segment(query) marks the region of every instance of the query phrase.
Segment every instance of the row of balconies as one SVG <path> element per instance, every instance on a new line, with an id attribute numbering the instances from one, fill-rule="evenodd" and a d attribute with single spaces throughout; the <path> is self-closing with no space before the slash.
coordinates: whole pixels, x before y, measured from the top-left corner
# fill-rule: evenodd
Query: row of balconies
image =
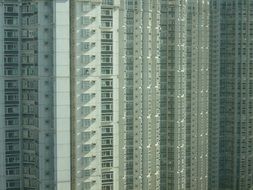
<path id="1" fill-rule="evenodd" d="M 87 104 L 88 103 L 95 98 L 96 94 L 97 93 L 85 93 L 80 95 L 80 100 L 83 104 Z"/>
<path id="2" fill-rule="evenodd" d="M 82 71 L 78 73 L 83 77 L 81 78 L 85 78 L 91 76 L 92 76 L 93 72 L 94 74 L 96 70 L 96 68 L 83 68 L 79 70 Z"/>
<path id="3" fill-rule="evenodd" d="M 19 13 L 20 4 L 18 4 L 20 3 L 16 4 L 10 3 L 12 4 L 4 4 L 4 13 Z M 24 13 L 33 13 L 37 12 L 37 8 L 38 9 L 36 4 L 24 4 L 26 3 L 22 4 L 21 8 L 21 12 Z"/>
<path id="4" fill-rule="evenodd" d="M 113 45 L 112 41 L 113 35 L 112 31 L 107 31 L 104 29 L 110 29 L 113 25 L 113 9 L 105 9 L 101 8 L 101 27 L 105 30 L 101 32 L 101 72 L 102 76 L 112 76 L 113 72 L 113 57 L 112 53 L 113 49 Z M 102 133 L 101 150 L 102 150 L 101 154 L 102 166 L 102 188 L 104 189 L 113 190 L 113 172 L 109 171 L 113 166 L 113 126 L 107 125 L 102 127 L 101 131 Z M 101 81 L 101 122 L 104 123 L 113 122 L 113 104 L 112 100 L 113 96 L 113 79 L 102 78 Z M 113 5 L 113 0 L 103 0 L 102 5 L 111 6 Z"/>
<path id="5" fill-rule="evenodd" d="M 82 63 L 87 64 L 88 64 L 94 61 L 96 57 L 95 55 L 82 55 L 81 60 Z"/>
<path id="6" fill-rule="evenodd" d="M 86 40 L 94 35 L 96 31 L 95 29 L 82 29 L 80 32 L 80 37 L 81 37 L 85 40 Z"/>
<path id="7" fill-rule="evenodd" d="M 81 22 L 81 24 L 85 27 L 92 25 L 94 22 L 95 24 L 96 18 L 96 17 L 83 16 Z M 113 26 L 113 22 L 111 18 L 109 20 L 107 17 L 107 20 L 102 20 L 100 26 L 105 29 L 109 29 Z"/>

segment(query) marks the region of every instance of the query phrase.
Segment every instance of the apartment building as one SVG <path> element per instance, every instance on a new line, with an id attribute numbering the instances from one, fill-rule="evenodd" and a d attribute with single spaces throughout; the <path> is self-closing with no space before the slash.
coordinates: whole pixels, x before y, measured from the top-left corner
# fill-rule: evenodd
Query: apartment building
<path id="1" fill-rule="evenodd" d="M 252 97 L 253 55 L 252 51 L 253 11 L 253 0 L 245 0 L 117 0 L 0 0 L 0 69 L 0 111 L 0 189 L 13 190 L 125 190 L 168 190 L 249 190 L 253 187 L 252 168 Z"/>
<path id="2" fill-rule="evenodd" d="M 63 16 L 68 19 L 68 15 L 69 11 L 68 2 L 52 1 L 41 0 L 37 1 L 27 0 L 0 0 L 0 40 L 1 44 L 0 49 L 0 81 L 1 87 L 0 110 L 1 158 L 0 171 L 1 169 L 0 185 L 0 189 L 13 190 L 61 189 L 70 189 L 70 139 L 69 74 L 69 43 L 68 22 L 63 20 Z"/>
<path id="3" fill-rule="evenodd" d="M 119 148 L 118 143 L 120 136 L 117 135 L 119 127 L 118 120 L 118 103 L 119 95 L 118 69 L 119 65 L 118 54 L 119 43 L 118 38 L 118 31 L 119 25 L 118 21 L 119 11 L 119 2 L 110 0 L 99 1 L 97 0 L 89 1 L 74 1 L 71 7 L 72 13 L 72 57 L 73 64 L 72 65 L 72 104 L 74 108 L 72 114 L 73 115 L 72 128 L 74 136 L 72 138 L 72 159 L 73 157 L 72 166 L 72 187 L 77 190 L 88 189 L 92 189 L 96 190 L 101 189 L 105 190 L 112 189 L 121 189 L 118 185 L 118 165 L 119 160 L 118 156 Z"/>
<path id="4" fill-rule="evenodd" d="M 124 72 L 120 76 L 122 89 L 120 89 L 121 106 L 120 115 L 120 123 L 124 130 L 123 154 L 121 154 L 120 186 L 128 189 L 208 189 L 208 111 L 209 59 L 209 1 L 141 1 L 129 0 L 122 1 L 120 21 L 122 25 L 120 32 L 123 49 L 120 53 L 120 66 Z"/>
<path id="5" fill-rule="evenodd" d="M 72 139 L 72 185 L 73 189 L 100 189 L 104 190 L 121 189 L 207 189 L 208 143 L 208 111 L 209 49 L 209 1 L 198 2 L 192 1 L 139 1 L 135 0 L 117 1 L 107 0 L 101 1 L 91 0 L 89 1 L 74 1 L 71 8 L 72 53 L 72 99 Z"/>
<path id="6" fill-rule="evenodd" d="M 209 177 L 209 189 L 230 190 L 245 190 L 252 189 L 253 184 L 252 177 L 252 100 L 253 52 L 252 54 L 253 36 L 253 22 L 252 18 L 253 6 L 253 1 L 249 0 L 245 1 L 229 1 L 225 0 L 219 1 L 211 0 L 210 35 L 210 93 L 210 132 L 209 141 L 210 145 L 209 152 L 209 166 L 210 170 Z"/>

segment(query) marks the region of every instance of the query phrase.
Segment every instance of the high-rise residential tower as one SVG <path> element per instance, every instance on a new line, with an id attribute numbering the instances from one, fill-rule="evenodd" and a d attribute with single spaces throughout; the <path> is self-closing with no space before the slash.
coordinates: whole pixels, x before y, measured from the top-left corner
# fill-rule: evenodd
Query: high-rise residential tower
<path id="1" fill-rule="evenodd" d="M 105 190 L 122 189 L 118 185 L 119 158 L 118 157 L 119 148 L 118 144 L 120 136 L 118 134 L 119 127 L 118 118 L 118 112 L 119 106 L 118 101 L 119 97 L 118 69 L 119 65 L 118 56 L 119 46 L 118 35 L 119 21 L 118 23 L 119 11 L 119 1 L 115 0 L 92 0 L 90 1 L 76 1 L 72 2 L 71 10 L 73 18 L 71 19 L 72 39 L 71 48 L 72 46 L 72 55 L 71 59 L 73 62 L 71 71 L 72 101 L 72 159 L 72 188 L 77 190 L 90 189 L 97 190 L 101 189 Z"/>
<path id="2" fill-rule="evenodd" d="M 247 0 L 243 1 L 237 0 L 220 0 L 211 0 L 210 35 L 210 93 L 210 132 L 209 141 L 210 145 L 209 158 L 209 190 L 248 190 L 253 188 L 253 171 L 252 167 L 253 161 L 252 136 L 252 128 L 253 120 L 252 116 L 253 106 L 253 55 L 252 51 L 253 47 L 253 0 Z"/>
<path id="3" fill-rule="evenodd" d="M 209 57 L 209 1 L 197 1 L 191 0 L 189 1 L 162 1 L 161 7 L 160 60 L 160 81 L 161 85 L 160 90 L 161 97 L 160 102 L 161 123 L 160 127 L 161 169 L 161 175 L 160 177 L 161 185 L 160 189 L 185 189 L 189 190 L 198 189 L 207 189 L 208 185 L 208 113 Z"/>
<path id="4" fill-rule="evenodd" d="M 1 91 L 0 100 L 0 133 L 1 137 L 0 156 L 0 189 L 5 190 L 51 190 L 55 189 L 66 190 L 70 190 L 70 117 L 69 94 L 69 28 L 68 24 L 69 12 L 68 0 L 63 1 L 59 0 L 54 1 L 40 0 L 0 0 L 0 87 Z"/>
<path id="5" fill-rule="evenodd" d="M 176 190 L 250 190 L 253 186 L 252 124 L 253 88 L 253 0 L 0 0 L 0 183 L 0 190 Z"/>
<path id="6" fill-rule="evenodd" d="M 72 89 L 72 127 L 73 131 L 72 146 L 72 169 L 73 189 L 101 189 L 105 190 L 120 189 L 176 189 L 207 189 L 208 141 L 208 72 L 209 56 L 208 52 L 209 40 L 209 1 L 183 1 L 133 0 L 117 1 L 107 0 L 101 1 L 92 0 L 88 1 L 75 1 L 71 7 L 72 25 Z"/>
<path id="7" fill-rule="evenodd" d="M 209 1 L 141 1 L 129 0 L 121 3 L 121 18 L 122 28 L 120 32 L 123 49 L 120 53 L 120 66 L 124 72 L 120 77 L 123 91 L 120 97 L 123 104 L 120 120 L 124 130 L 123 155 L 121 161 L 124 168 L 120 170 L 122 178 L 121 186 L 127 189 L 207 189 L 208 185 L 208 90 L 209 79 L 208 77 L 209 57 Z"/>

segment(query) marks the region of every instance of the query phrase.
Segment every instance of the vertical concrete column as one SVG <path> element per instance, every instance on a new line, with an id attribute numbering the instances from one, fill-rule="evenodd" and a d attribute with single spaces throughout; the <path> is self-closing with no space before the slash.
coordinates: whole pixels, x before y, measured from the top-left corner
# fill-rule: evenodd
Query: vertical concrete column
<path id="1" fill-rule="evenodd" d="M 0 101 L 0 144 L 1 142 L 0 151 L 0 158 L 1 162 L 0 167 L 0 189 L 6 189 L 5 184 L 5 141 L 4 143 L 5 137 L 4 129 L 5 125 L 4 105 L 4 98 L 3 93 L 4 95 L 4 61 L 4 46 L 2 45 L 0 47 L 0 94 L 1 92 Z M 0 2 L 0 44 L 5 44 L 4 43 L 4 8 L 3 3 Z"/>
<path id="2" fill-rule="evenodd" d="M 54 115 L 55 137 L 55 151 L 54 155 L 55 159 L 55 190 L 70 190 L 70 72 L 69 43 L 69 0 L 55 0 L 54 3 L 54 68 L 54 78 L 55 76 L 54 85 Z"/>

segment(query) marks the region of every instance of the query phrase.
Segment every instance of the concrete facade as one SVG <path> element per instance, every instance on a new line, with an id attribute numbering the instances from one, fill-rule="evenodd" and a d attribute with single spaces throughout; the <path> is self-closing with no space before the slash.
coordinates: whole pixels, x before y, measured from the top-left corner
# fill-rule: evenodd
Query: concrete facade
<path id="1" fill-rule="evenodd" d="M 253 61 L 252 56 L 253 22 L 252 18 L 253 4 L 253 0 L 241 1 L 237 0 L 231 1 L 223 0 L 221 1 L 211 0 L 210 41 L 210 75 L 211 79 L 210 90 L 210 133 L 209 140 L 210 144 L 209 155 L 209 166 L 210 170 L 209 177 L 209 189 L 214 190 L 247 190 L 252 189 L 253 185 L 252 176 L 252 150 L 252 91 Z"/>
<path id="2" fill-rule="evenodd" d="M 124 167 L 120 184 L 126 189 L 208 189 L 208 118 L 209 54 L 209 1 L 140 1 L 130 0 L 121 2 L 121 21 L 122 25 L 120 41 L 124 41 L 120 57 L 122 65 L 120 65 L 125 74 L 120 76 L 122 89 L 120 102 L 124 102 L 123 107 L 121 124 L 124 128 L 123 154 L 121 154 Z"/>
<path id="3" fill-rule="evenodd" d="M 72 188 L 77 190 L 88 189 L 119 189 L 118 182 L 118 174 L 119 160 L 118 156 L 119 148 L 118 143 L 120 136 L 117 135 L 119 130 L 118 117 L 118 101 L 119 97 L 118 92 L 119 87 L 118 76 L 118 50 L 119 46 L 118 35 L 118 31 L 119 1 L 106 1 L 92 0 L 90 1 L 75 1 L 72 5 L 72 24 L 73 28 L 72 37 L 72 58 L 74 65 L 72 65 L 72 76 L 76 78 L 72 80 L 72 105 L 74 109 L 72 111 L 73 120 L 72 125 L 73 133 L 72 142 L 73 146 L 72 157 L 72 173 L 73 179 L 72 184 Z"/>
<path id="4" fill-rule="evenodd" d="M 0 53 L 1 65 L 1 100 L 1 133 L 2 137 L 1 156 L 1 177 L 0 189 L 7 189 L 33 190 L 41 189 L 45 190 L 54 189 L 70 189 L 70 131 L 69 80 L 69 28 L 68 19 L 69 8 L 68 1 L 64 0 L 50 1 L 24 1 L 0 0 L 0 10 L 1 18 L 0 33 L 1 49 Z"/>
<path id="5" fill-rule="evenodd" d="M 0 0 L 0 59 L 0 167 L 0 189 L 13 190 L 164 190 L 250 190 L 253 186 L 252 114 L 253 78 L 253 13 L 253 0 L 78 0 Z"/>

